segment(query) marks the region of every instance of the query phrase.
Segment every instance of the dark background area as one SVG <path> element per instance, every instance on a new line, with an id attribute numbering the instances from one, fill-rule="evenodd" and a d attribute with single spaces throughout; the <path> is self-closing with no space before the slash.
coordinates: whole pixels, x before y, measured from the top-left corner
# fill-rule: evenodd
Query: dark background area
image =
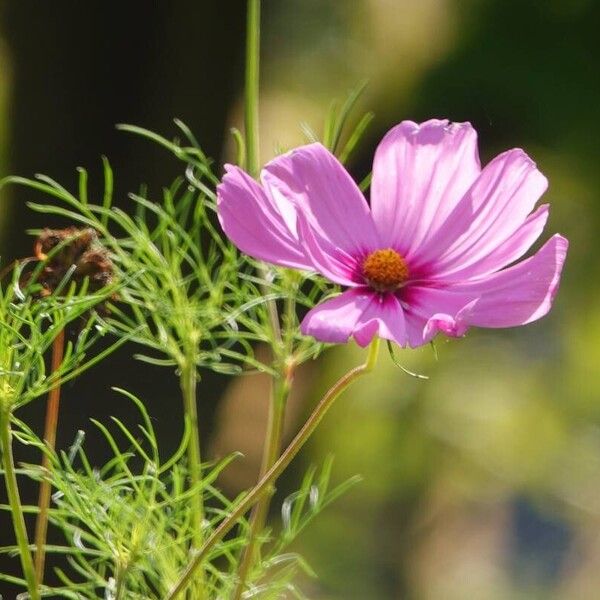
<path id="1" fill-rule="evenodd" d="M 137 137 L 115 130 L 116 123 L 133 123 L 171 136 L 175 131 L 172 118 L 179 117 L 197 134 L 209 156 L 221 156 L 227 117 L 234 94 L 239 93 L 243 59 L 244 11 L 241 2 L 152 2 L 137 0 L 124 2 L 74 1 L 41 2 L 19 1 L 3 3 L 2 26 L 12 76 L 8 117 L 8 151 L 3 173 L 46 174 L 68 186 L 76 185 L 76 166 L 85 166 L 90 172 L 90 195 L 97 198 L 102 194 L 101 155 L 108 156 L 115 171 L 115 206 L 128 208 L 127 192 L 137 190 L 144 181 L 155 194 L 181 173 L 181 166 L 160 148 Z M 90 417 L 103 418 L 119 413 L 125 420 L 138 418 L 133 407 L 108 389 L 118 385 L 149 400 L 149 412 L 156 416 L 166 452 L 176 447 L 182 428 L 177 379 L 170 370 L 159 370 L 139 362 L 131 369 L 132 348 L 124 348 L 108 359 L 103 370 L 91 370 L 76 383 L 64 387 L 57 445 L 64 447 L 73 442 L 77 429 L 87 429 Z M 25 229 L 66 226 L 62 221 L 27 210 L 26 202 L 35 196 L 30 190 L 14 187 L 3 196 L 3 229 L 0 251 L 5 263 L 32 254 L 32 237 L 25 235 Z M 212 374 L 205 374 L 204 388 L 212 396 L 200 405 L 201 421 L 206 434 L 212 429 L 214 409 L 224 383 Z M 21 417 L 41 432 L 43 425 L 43 403 L 36 403 L 23 409 Z M 109 457 L 104 445 L 95 443 L 92 431 L 87 448 L 99 463 Z M 7 514 L 0 515 L 0 544 L 9 543 L 10 522 Z M 36 500 L 35 486 L 23 484 L 24 500 Z M 1 558 L 0 569 L 4 572 L 13 572 L 18 563 Z M 38 457 L 18 447 L 16 459 L 38 461 Z M 0 583 L 5 600 L 14 596 L 8 584 Z"/>

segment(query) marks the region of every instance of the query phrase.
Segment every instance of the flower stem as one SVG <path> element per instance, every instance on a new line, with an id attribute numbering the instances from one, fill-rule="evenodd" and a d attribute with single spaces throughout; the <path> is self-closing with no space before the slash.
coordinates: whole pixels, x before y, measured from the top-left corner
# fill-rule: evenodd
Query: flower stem
<path id="1" fill-rule="evenodd" d="M 276 461 L 280 454 L 286 403 L 291 387 L 291 371 L 284 378 L 276 383 L 270 405 L 268 427 L 259 479 L 260 482 Z M 274 487 L 270 486 L 269 490 L 263 495 L 253 509 L 250 524 L 250 530 L 248 540 L 237 573 L 238 580 L 232 600 L 240 600 L 246 587 L 249 572 L 256 559 L 256 551 L 257 539 L 266 523 Z"/>
<path id="2" fill-rule="evenodd" d="M 260 26 L 261 0 L 248 0 L 247 5 L 246 38 L 245 91 L 245 135 L 247 158 L 247 169 L 250 175 L 256 179 L 259 175 L 260 163 L 259 136 L 259 92 L 260 70 Z M 272 344 L 277 345 L 281 343 L 281 332 L 277 307 L 276 303 L 269 299 L 266 303 L 272 336 Z M 262 279 L 267 280 L 268 268 L 262 264 L 258 266 Z M 267 295 L 268 290 L 263 286 L 262 292 Z"/>
<path id="3" fill-rule="evenodd" d="M 246 36 L 245 90 L 245 138 L 247 159 L 246 163 L 248 173 L 256 179 L 259 175 L 260 165 L 259 120 L 260 53 L 260 30 L 261 0 L 248 0 L 247 5 Z M 281 335 L 279 323 L 279 318 L 276 304 L 272 299 L 266 302 L 272 332 L 275 340 L 280 339 Z M 259 269 L 263 279 L 266 279 L 267 269 L 264 265 L 260 265 Z"/>
<path id="4" fill-rule="evenodd" d="M 258 177 L 260 165 L 259 124 L 260 51 L 260 24 L 261 0 L 247 0 L 245 87 L 245 130 L 248 173 L 255 178 Z M 269 409 L 269 416 L 259 480 L 263 478 L 279 456 L 281 444 L 286 405 L 291 383 L 291 371 L 288 375 L 284 366 L 280 370 L 279 379 L 272 379 Z M 255 559 L 257 539 L 265 525 L 270 505 L 272 491 L 262 497 L 252 512 L 248 541 L 239 564 L 237 574 L 238 581 L 232 600 L 239 600 L 244 592 L 248 575 Z M 271 340 L 274 361 L 280 365 L 284 365 L 281 359 L 282 349 L 282 338 L 277 305 L 272 299 L 266 302 L 271 333 Z M 267 269 L 262 264 L 259 268 L 262 279 L 267 279 Z M 267 292 L 263 285 L 265 296 Z"/>
<path id="5" fill-rule="evenodd" d="M 352 369 L 339 379 L 327 392 L 315 408 L 304 425 L 280 457 L 251 491 L 242 499 L 238 505 L 210 536 L 199 551 L 195 552 L 190 562 L 168 595 L 164 600 L 173 600 L 187 588 L 195 572 L 203 563 L 209 553 L 213 548 L 235 525 L 248 509 L 255 505 L 287 467 L 313 433 L 320 422 L 339 396 L 363 375 L 371 371 L 376 364 L 379 346 L 379 339 L 375 338 L 370 347 L 366 362 Z"/>
<path id="6" fill-rule="evenodd" d="M 259 169 L 259 86 L 260 60 L 260 14 L 261 4 L 260 0 L 248 0 L 247 4 L 246 53 L 245 76 L 245 131 L 248 173 L 253 177 L 257 177 Z"/>
<path id="7" fill-rule="evenodd" d="M 37 582 L 42 583 L 44 578 L 45 554 L 45 548 L 47 536 L 48 516 L 51 494 L 51 481 L 45 477 L 40 484 L 38 504 L 39 513 L 36 520 L 35 539 L 35 569 Z M 61 386 L 59 379 L 57 383 L 50 391 L 47 404 L 44 435 L 44 439 L 48 449 L 52 452 L 55 448 L 59 411 Z M 53 341 L 51 365 L 51 372 L 55 373 L 59 369 L 63 359 L 64 347 L 64 331 L 62 328 Z M 44 452 L 42 459 L 42 468 L 44 473 L 50 472 L 51 466 L 48 454 Z"/>
<path id="8" fill-rule="evenodd" d="M 40 595 L 36 578 L 33 560 L 29 547 L 28 537 L 21 503 L 16 475 L 12 450 L 12 436 L 9 411 L 3 407 L 0 411 L 0 450 L 2 454 L 2 462 L 7 492 L 12 518 L 14 531 L 19 552 L 23 573 L 31 600 L 40 600 Z"/>
<path id="9" fill-rule="evenodd" d="M 125 565 L 118 565 L 115 571 L 115 578 L 116 582 L 115 589 L 114 600 L 121 600 L 125 597 L 124 594 L 126 593 L 125 584 L 126 579 L 129 568 L 129 563 Z"/>
<path id="10" fill-rule="evenodd" d="M 192 500 L 192 521 L 193 529 L 192 548 L 196 549 L 201 547 L 203 542 L 203 525 L 204 517 L 203 494 L 201 487 L 201 455 L 200 436 L 198 419 L 196 390 L 197 386 L 197 372 L 194 363 L 190 361 L 186 361 L 185 365 L 181 368 L 180 385 L 183 398 L 185 417 L 189 424 L 190 434 L 187 449 L 187 454 L 191 489 L 195 490 Z M 196 592 L 204 597 L 204 575 L 201 569 L 197 578 L 200 590 Z"/>

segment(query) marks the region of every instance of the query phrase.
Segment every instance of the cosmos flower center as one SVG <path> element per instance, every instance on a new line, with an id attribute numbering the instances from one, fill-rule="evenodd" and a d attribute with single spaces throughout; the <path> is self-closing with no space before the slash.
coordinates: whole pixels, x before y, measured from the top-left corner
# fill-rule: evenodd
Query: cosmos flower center
<path id="1" fill-rule="evenodd" d="M 404 258 L 396 251 L 391 248 L 375 250 L 367 256 L 364 261 L 362 267 L 363 274 L 369 285 L 377 291 L 384 292 L 394 291 L 408 279 L 409 273 L 408 267 Z"/>

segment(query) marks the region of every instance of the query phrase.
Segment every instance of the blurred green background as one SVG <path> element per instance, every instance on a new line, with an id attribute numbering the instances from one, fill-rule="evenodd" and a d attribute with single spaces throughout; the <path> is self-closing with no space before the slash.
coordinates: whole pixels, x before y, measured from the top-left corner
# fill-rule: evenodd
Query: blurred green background
<path id="1" fill-rule="evenodd" d="M 318 519 L 296 544 L 320 576 L 302 582 L 309 598 L 333 600 L 425 599 L 429 600 L 600 599 L 600 291 L 599 274 L 600 168 L 600 2 L 589 0 L 267 0 L 263 10 L 262 154 L 266 161 L 280 149 L 304 143 L 301 122 L 319 130 L 332 97 L 343 98 L 361 79 L 370 79 L 360 107 L 377 115 L 350 167 L 357 179 L 368 172 L 375 144 L 399 120 L 438 117 L 471 121 L 479 132 L 483 161 L 510 147 L 524 147 L 551 181 L 545 200 L 553 206 L 546 237 L 556 230 L 571 239 L 570 252 L 553 312 L 539 323 L 508 331 L 472 330 L 464 340 L 438 340 L 438 361 L 430 348 L 399 353 L 408 368 L 430 375 L 428 382 L 406 376 L 383 353 L 377 372 L 342 398 L 279 488 L 280 501 L 296 487 L 304 469 L 330 451 L 336 454 L 334 473 L 339 481 L 359 472 L 364 479 Z M 154 190 L 177 174 L 177 165 L 157 149 L 114 131 L 114 122 L 131 122 L 169 133 L 171 117 L 180 117 L 192 127 L 208 153 L 221 162 L 232 154 L 227 128 L 241 123 L 244 2 L 217 1 L 42 3 L 29 0 L 5 0 L 2 7 L 2 43 L 0 47 L 0 156 L 2 174 L 43 172 L 74 186 L 76 165 L 99 168 L 99 154 L 107 154 L 115 165 L 120 206 L 127 206 L 126 193 L 146 180 Z M 234 465 L 222 484 L 233 493 L 254 480 L 265 419 L 265 383 L 256 378 L 235 381 L 206 374 L 201 409 L 208 451 L 216 456 L 240 447 L 247 457 Z M 133 377 L 129 350 L 114 358 L 109 382 L 104 372 L 90 375 L 68 391 L 61 438 L 66 444 L 89 417 L 126 413 L 107 386 L 122 385 L 148 399 L 167 447 L 173 446 L 180 431 L 174 376 L 142 366 Z M 288 428 L 291 434 L 329 383 L 362 355 L 351 345 L 333 349 L 298 375 L 298 392 L 291 400 Z M 31 252 L 24 229 L 40 225 L 39 217 L 26 212 L 24 190 L 2 191 L 2 254 L 4 262 Z"/>

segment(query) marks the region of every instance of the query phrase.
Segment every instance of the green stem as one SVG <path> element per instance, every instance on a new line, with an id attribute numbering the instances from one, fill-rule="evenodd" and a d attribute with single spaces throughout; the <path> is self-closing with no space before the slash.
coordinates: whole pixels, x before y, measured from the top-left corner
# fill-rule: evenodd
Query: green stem
<path id="1" fill-rule="evenodd" d="M 247 160 L 247 169 L 250 175 L 256 178 L 259 174 L 260 162 L 259 123 L 260 49 L 260 22 L 261 4 L 260 0 L 247 0 L 245 87 L 245 129 Z M 280 452 L 286 403 L 290 388 L 291 378 L 286 375 L 285 366 L 280 370 L 280 379 L 272 381 L 268 424 L 259 479 L 267 473 L 278 457 Z M 265 525 L 269 509 L 272 489 L 271 493 L 265 494 L 254 508 L 251 518 L 248 541 L 239 565 L 237 574 L 238 582 L 232 600 L 239 600 L 244 592 L 248 575 L 255 559 L 257 539 Z M 282 366 L 282 338 L 278 312 L 276 303 L 270 299 L 267 304 L 274 360 Z M 259 268 L 262 277 L 266 280 L 267 270 L 262 264 Z"/>
<path id="2" fill-rule="evenodd" d="M 119 565 L 116 570 L 116 577 L 115 575 L 116 583 L 116 588 L 114 598 L 116 600 L 122 600 L 125 590 L 125 582 L 126 576 L 130 565 L 123 566 Z"/>
<path id="3" fill-rule="evenodd" d="M 291 387 L 291 373 L 276 384 L 273 396 L 270 405 L 268 427 L 259 479 L 260 481 L 273 465 L 279 456 L 281 448 L 286 403 Z M 269 491 L 263 495 L 255 506 L 251 516 L 249 537 L 237 573 L 237 584 L 232 600 L 240 600 L 246 588 L 249 573 L 256 560 L 256 549 L 258 538 L 265 526 L 274 489 L 271 485 Z"/>
<path id="4" fill-rule="evenodd" d="M 260 160 L 259 155 L 259 84 L 260 62 L 260 12 L 261 4 L 260 0 L 248 0 L 247 9 L 246 50 L 245 79 L 245 132 L 247 159 L 247 168 L 250 175 L 254 177 L 258 176 Z"/>
<path id="5" fill-rule="evenodd" d="M 14 531 L 18 547 L 23 572 L 31 600 L 40 600 L 40 594 L 38 588 L 33 560 L 29 547 L 28 537 L 19 492 L 16 476 L 12 448 L 12 436 L 9 412 L 4 409 L 0 409 L 0 448 L 8 499 L 12 517 Z"/>
<path id="6" fill-rule="evenodd" d="M 248 0 L 247 5 L 246 36 L 245 90 L 245 136 L 247 159 L 247 171 L 254 178 L 258 178 L 260 167 L 259 116 L 260 55 L 260 28 L 261 0 Z M 274 340 L 280 340 L 281 336 L 278 313 L 276 303 L 271 300 L 266 303 Z M 263 280 L 267 275 L 267 268 L 261 264 L 259 268 Z M 268 291 L 263 288 L 265 295 Z"/>
<path id="7" fill-rule="evenodd" d="M 193 529 L 192 548 L 196 549 L 201 547 L 203 542 L 203 525 L 204 517 L 203 494 L 201 486 L 202 475 L 201 470 L 201 456 L 200 435 L 197 410 L 197 399 L 196 395 L 197 383 L 197 373 L 194 363 L 188 360 L 181 369 L 180 380 L 180 385 L 183 397 L 185 417 L 190 427 L 190 434 L 187 449 L 190 483 L 190 488 L 196 491 L 192 499 L 192 517 Z M 204 575 L 201 569 L 197 578 L 200 589 L 198 593 L 203 596 Z"/>
<path id="8" fill-rule="evenodd" d="M 331 387 L 318 404 L 304 425 L 280 457 L 253 489 L 242 499 L 238 505 L 210 536 L 199 551 L 194 553 L 189 564 L 164 600 L 173 600 L 187 588 L 193 577 L 195 572 L 203 563 L 209 553 L 213 548 L 231 529 L 244 514 L 248 510 L 257 503 L 260 499 L 271 487 L 274 481 L 279 477 L 313 433 L 320 422 L 339 396 L 363 375 L 371 371 L 376 364 L 379 345 L 379 339 L 375 338 L 370 347 L 368 356 L 365 363 L 350 370 Z"/>

